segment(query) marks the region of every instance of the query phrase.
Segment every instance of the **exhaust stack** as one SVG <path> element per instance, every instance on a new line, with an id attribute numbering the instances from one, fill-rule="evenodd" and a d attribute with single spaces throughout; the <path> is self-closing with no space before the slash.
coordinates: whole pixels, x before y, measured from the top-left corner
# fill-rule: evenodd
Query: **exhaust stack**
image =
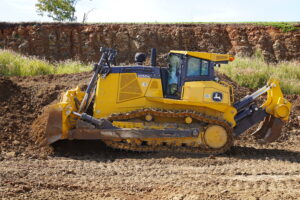
<path id="1" fill-rule="evenodd" d="M 151 66 L 156 66 L 156 48 L 152 48 L 151 51 Z"/>

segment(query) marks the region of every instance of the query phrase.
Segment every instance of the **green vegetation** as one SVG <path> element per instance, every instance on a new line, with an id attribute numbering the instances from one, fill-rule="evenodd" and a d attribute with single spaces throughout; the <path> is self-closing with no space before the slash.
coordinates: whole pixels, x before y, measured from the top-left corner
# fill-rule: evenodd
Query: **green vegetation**
<path id="1" fill-rule="evenodd" d="M 278 78 L 280 81 L 282 90 L 286 94 L 300 94 L 300 62 L 293 61 L 283 61 L 276 64 L 269 64 L 265 62 L 260 54 L 256 52 L 256 55 L 250 58 L 242 57 L 238 57 L 232 62 L 227 65 L 223 65 L 217 70 L 225 74 L 235 81 L 240 85 L 256 89 L 265 85 L 269 78 L 272 77 Z"/>
<path id="2" fill-rule="evenodd" d="M 43 13 L 47 13 L 47 16 L 51 18 L 55 21 L 76 21 L 75 12 L 76 11 L 75 8 L 76 5 L 78 0 L 38 0 L 38 2 L 36 5 L 38 14 L 42 16 L 45 14 Z"/>
<path id="3" fill-rule="evenodd" d="M 89 71 L 93 68 L 89 65 L 85 65 L 77 61 L 72 61 L 70 60 L 62 62 L 59 62 L 52 64 L 47 61 L 39 59 L 32 57 L 26 57 L 11 51 L 7 50 L 0 50 L 0 75 L 15 76 L 33 76 L 37 75 L 56 74 L 75 73 Z"/>
<path id="4" fill-rule="evenodd" d="M 196 24 L 194 25 L 201 24 L 249 24 L 265 26 L 271 26 L 279 29 L 284 32 L 288 32 L 293 31 L 300 30 L 300 28 L 295 25 L 300 25 L 300 22 L 101 22 L 100 24 L 155 24 L 179 24 Z M 87 23 L 90 24 L 97 24 L 99 23 Z"/>
<path id="5" fill-rule="evenodd" d="M 238 57 L 227 65 L 223 65 L 217 70 L 227 75 L 240 85 L 256 89 L 265 85 L 270 77 L 277 77 L 281 82 L 281 86 L 285 94 L 300 94 L 300 62 L 292 61 L 289 62 L 283 61 L 276 64 L 269 64 L 265 62 L 260 52 L 256 52 L 254 56 L 250 58 L 242 57 Z M 77 61 L 71 61 L 57 62 L 52 64 L 47 61 L 31 57 L 26 57 L 11 51 L 5 50 L 0 50 L 0 75 L 13 76 L 33 76 L 37 75 L 75 73 L 89 71 L 93 68 L 91 65 L 85 65 Z"/>
<path id="6" fill-rule="evenodd" d="M 272 26 L 278 28 L 282 31 L 284 32 L 288 32 L 298 30 L 300 30 L 300 28 L 299 28 L 295 26 L 298 23 L 286 22 L 256 22 L 255 24 L 259 25 L 268 26 Z"/>

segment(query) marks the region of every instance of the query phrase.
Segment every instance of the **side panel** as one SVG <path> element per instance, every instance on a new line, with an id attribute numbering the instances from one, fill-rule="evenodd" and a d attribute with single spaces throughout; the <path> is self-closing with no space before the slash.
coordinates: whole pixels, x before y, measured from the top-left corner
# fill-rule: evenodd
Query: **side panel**
<path id="1" fill-rule="evenodd" d="M 94 105 L 94 114 L 93 112 L 94 117 L 99 118 L 110 115 L 113 112 L 110 112 L 116 109 L 116 102 L 118 98 L 119 82 L 119 73 L 113 73 L 108 75 L 105 79 L 101 78 L 98 79 Z"/>
<path id="2" fill-rule="evenodd" d="M 220 104 L 231 105 L 230 98 L 230 88 L 217 83 L 212 81 L 194 81 L 192 82 L 185 82 L 184 87 L 183 85 L 182 99 L 194 102 L 212 103 L 216 103 L 216 102 Z"/>
<path id="3" fill-rule="evenodd" d="M 119 86 L 117 92 L 118 94 L 117 103 L 119 103 L 135 99 L 140 98 L 144 96 L 147 89 L 149 85 L 151 79 L 149 78 L 138 78 L 136 74 L 137 73 L 122 73 L 120 74 L 119 75 Z"/>
<path id="4" fill-rule="evenodd" d="M 148 97 L 154 97 L 163 98 L 163 91 L 162 86 L 161 79 L 152 78 L 149 84 L 149 86 L 146 92 L 145 96 Z"/>
<path id="5" fill-rule="evenodd" d="M 112 114 L 115 113 L 129 112 L 137 109 L 148 108 L 154 108 L 178 110 L 185 110 L 187 109 L 196 111 L 208 115 L 224 119 L 231 123 L 234 127 L 235 123 L 234 118 L 236 111 L 230 104 L 229 90 L 226 87 L 212 81 L 198 82 L 187 82 L 185 83 L 183 95 L 181 100 L 163 98 L 161 80 L 157 78 L 144 77 L 139 76 L 135 73 L 111 73 L 104 79 L 100 78 L 97 84 L 96 99 L 94 106 L 94 117 L 99 118 L 107 117 Z M 221 102 L 212 101 L 212 95 L 209 99 L 205 94 L 209 94 L 214 92 L 218 92 L 222 93 L 223 97 Z"/>
<path id="6" fill-rule="evenodd" d="M 96 94 L 96 100 L 94 104 L 94 117 L 99 118 L 108 116 L 114 113 L 128 112 L 132 110 L 139 109 L 146 107 L 151 107 L 155 106 L 144 97 L 147 96 L 163 98 L 161 80 L 156 78 L 144 77 L 140 77 L 135 73 L 111 73 L 104 79 L 101 78 L 98 80 Z"/>

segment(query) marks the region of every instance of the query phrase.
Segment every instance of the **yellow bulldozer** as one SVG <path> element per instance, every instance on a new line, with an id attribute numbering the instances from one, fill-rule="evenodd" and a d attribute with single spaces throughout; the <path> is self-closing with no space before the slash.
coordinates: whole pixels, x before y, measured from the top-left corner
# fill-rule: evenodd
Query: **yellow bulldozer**
<path id="1" fill-rule="evenodd" d="M 60 139 L 101 140 L 109 146 L 113 148 L 137 151 L 172 151 L 217 154 L 227 151 L 233 144 L 234 138 L 245 132 L 256 124 L 260 123 L 258 128 L 253 134 L 261 144 L 275 141 L 280 135 L 283 124 L 288 120 L 291 108 L 291 103 L 283 97 L 278 80 L 271 78 L 266 85 L 255 92 L 235 102 L 233 87 L 228 83 L 220 80 L 215 76 L 214 68 L 235 59 L 232 55 L 190 51 L 169 51 L 167 67 L 156 67 L 156 49 L 151 49 L 151 66 L 143 66 L 146 56 L 141 53 L 136 54 L 135 59 L 136 64 L 132 66 L 113 66 L 114 60 L 117 53 L 114 49 L 100 48 L 102 55 L 99 63 L 94 65 L 93 75 L 85 91 L 81 91 L 79 87 L 68 91 L 63 94 L 60 103 L 51 106 L 45 132 L 46 142 L 50 144 Z M 256 106 L 255 99 L 266 92 L 267 94 L 266 101 L 260 106 Z"/>

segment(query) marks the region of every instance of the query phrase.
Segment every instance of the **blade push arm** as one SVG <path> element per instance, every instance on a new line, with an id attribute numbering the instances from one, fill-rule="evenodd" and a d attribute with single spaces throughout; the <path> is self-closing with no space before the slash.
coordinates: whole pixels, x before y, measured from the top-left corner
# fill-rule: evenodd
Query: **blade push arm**
<path id="1" fill-rule="evenodd" d="M 267 91 L 267 99 L 266 101 L 261 107 L 266 110 L 267 113 L 271 115 L 284 121 L 288 121 L 290 112 L 291 110 L 291 104 L 288 100 L 284 98 L 280 87 L 279 80 L 272 78 L 268 81 L 268 85 L 272 86 L 271 87 L 270 90 Z"/>
<path id="2" fill-rule="evenodd" d="M 291 103 L 283 97 L 279 82 L 277 79 L 272 78 L 268 81 L 267 85 L 261 88 L 252 94 L 245 97 L 238 102 L 233 105 L 239 111 L 235 118 L 237 125 L 234 129 L 235 135 L 237 136 L 241 134 L 250 128 L 257 123 L 261 122 L 259 128 L 253 134 L 261 143 L 272 142 L 276 140 L 280 135 L 284 122 L 288 121 L 291 108 Z M 267 99 L 259 108 L 254 102 L 255 99 L 265 93 L 267 93 Z"/>
<path id="3" fill-rule="evenodd" d="M 93 92 L 95 89 L 96 84 L 98 79 L 98 74 L 103 74 L 103 76 L 105 76 L 109 73 L 110 67 L 110 65 L 113 61 L 117 53 L 116 51 L 112 49 L 100 47 L 100 52 L 102 52 L 102 55 L 98 64 L 95 64 L 94 71 L 94 73 L 88 85 L 86 90 L 85 95 L 80 105 L 78 112 L 80 113 L 85 112 L 88 107 L 90 103 L 93 98 Z M 104 67 L 107 66 L 106 68 Z"/>
<path id="4" fill-rule="evenodd" d="M 254 92 L 254 93 L 250 95 L 245 97 L 238 102 L 234 104 L 234 106 L 238 111 L 238 112 L 249 106 L 252 102 L 253 103 L 256 98 L 267 92 L 267 100 L 262 104 L 261 108 L 267 112 L 268 114 L 273 115 L 277 118 L 279 118 L 282 120 L 287 121 L 289 117 L 291 107 L 291 103 L 283 97 L 279 82 L 277 79 L 272 78 L 268 81 L 267 85 Z"/>

